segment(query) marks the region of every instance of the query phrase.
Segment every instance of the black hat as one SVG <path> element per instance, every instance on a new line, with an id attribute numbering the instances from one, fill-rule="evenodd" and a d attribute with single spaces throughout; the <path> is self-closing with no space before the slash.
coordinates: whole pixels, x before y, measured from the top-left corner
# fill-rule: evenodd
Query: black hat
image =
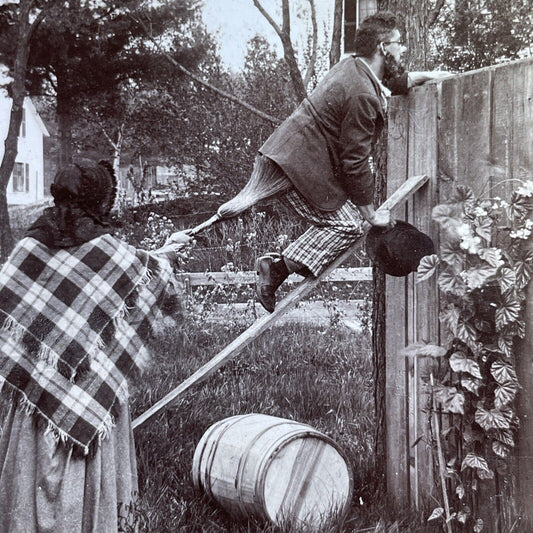
<path id="1" fill-rule="evenodd" d="M 416 271 L 422 257 L 436 253 L 433 242 L 429 236 L 421 232 L 414 226 L 404 221 L 398 220 L 393 228 L 388 228 L 372 226 L 366 237 L 366 251 L 373 263 L 382 271 L 392 276 L 402 277 Z"/>

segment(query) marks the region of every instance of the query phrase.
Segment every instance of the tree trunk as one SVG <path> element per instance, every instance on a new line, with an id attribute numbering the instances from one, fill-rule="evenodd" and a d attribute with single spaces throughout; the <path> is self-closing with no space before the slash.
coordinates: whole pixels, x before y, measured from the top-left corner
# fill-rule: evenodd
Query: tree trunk
<path id="1" fill-rule="evenodd" d="M 252 0 L 255 6 L 267 20 L 279 36 L 284 50 L 284 58 L 288 67 L 290 76 L 298 103 L 307 97 L 307 93 L 305 88 L 303 79 L 296 60 L 296 56 L 290 38 L 290 12 L 288 0 L 282 0 L 282 27 L 280 28 L 260 3 L 259 0 Z"/>
<path id="2" fill-rule="evenodd" d="M 58 78 L 57 103 L 57 113 L 59 140 L 58 168 L 61 168 L 72 163 L 72 126 L 71 103 L 71 99 L 61 91 L 61 82 Z"/>
<path id="3" fill-rule="evenodd" d="M 333 22 L 332 41 L 329 56 L 330 68 L 334 66 L 340 59 L 341 53 L 341 42 L 343 15 L 343 0 L 335 0 L 334 15 Z"/>
<path id="4" fill-rule="evenodd" d="M 386 296 L 386 275 L 374 268 L 373 275 L 373 314 L 372 318 L 373 340 L 374 393 L 376 416 L 375 449 L 376 465 L 376 481 L 381 485 L 386 481 L 386 412 L 385 397 L 387 385 L 386 378 L 386 314 L 385 310 Z M 436 18 L 435 9 L 442 7 L 441 2 L 437 2 L 432 12 L 428 0 L 380 0 L 378 4 L 378 10 L 389 10 L 394 13 L 403 14 L 405 35 L 408 43 L 407 62 L 410 68 L 422 70 L 426 68 L 426 53 L 429 49 L 427 39 L 427 29 L 425 25 L 430 16 Z M 375 189 L 375 199 L 376 205 L 380 205 L 387 195 L 387 170 L 386 165 L 387 135 L 386 127 L 374 152 L 374 158 L 376 166 Z"/>
<path id="5" fill-rule="evenodd" d="M 405 36 L 408 48 L 407 55 L 407 65 L 410 70 L 427 70 L 428 58 L 430 49 L 429 42 L 429 31 L 431 27 L 436 21 L 441 10 L 444 4 L 443 0 L 437 0 L 435 3 L 428 0 L 378 0 L 378 9 L 383 10 L 389 10 L 394 13 L 401 14 L 404 24 Z"/>
<path id="6" fill-rule="evenodd" d="M 386 353 L 386 274 L 374 267 L 373 272 L 373 297 L 372 320 L 373 367 L 374 383 L 374 399 L 376 415 L 375 436 L 375 480 L 378 487 L 384 489 L 386 474 Z M 376 169 L 375 178 L 374 205 L 379 206 L 387 199 L 387 128 L 384 128 L 379 140 L 375 147 L 373 157 Z"/>
<path id="7" fill-rule="evenodd" d="M 33 6 L 33 0 L 21 0 L 19 6 L 19 14 L 16 57 L 14 67 L 14 80 L 11 86 L 12 105 L 7 136 L 5 140 L 5 149 L 0 168 L 0 262 L 5 262 L 13 246 L 13 238 L 11 230 L 7 202 L 7 186 L 12 173 L 18 149 L 18 139 L 22 117 L 25 92 L 25 85 L 26 71 L 30 45 L 30 40 L 32 29 L 29 19 L 30 12 Z"/>

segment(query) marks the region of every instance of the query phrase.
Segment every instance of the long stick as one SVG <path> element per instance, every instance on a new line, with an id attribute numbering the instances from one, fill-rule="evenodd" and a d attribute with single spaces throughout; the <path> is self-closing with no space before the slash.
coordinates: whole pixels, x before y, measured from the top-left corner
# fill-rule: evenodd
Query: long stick
<path id="1" fill-rule="evenodd" d="M 450 521 L 450 507 L 446 488 L 445 471 L 445 460 L 442 447 L 440 432 L 440 426 L 436 407 L 436 403 L 433 388 L 434 390 L 434 380 L 433 371 L 430 374 L 430 382 L 432 389 L 432 408 L 434 416 L 435 432 L 435 436 L 437 444 L 437 450 L 439 473 L 441 487 L 445 512 L 446 525 L 448 533 L 452 533 L 452 527 Z"/>
<path id="2" fill-rule="evenodd" d="M 347 259 L 359 245 L 362 241 L 363 235 L 348 249 L 336 259 L 317 278 L 311 277 L 304 279 L 296 288 L 277 304 L 273 313 L 263 316 L 219 353 L 145 412 L 133 421 L 133 430 L 141 427 L 162 411 L 170 408 L 177 403 L 178 397 L 193 385 L 206 379 L 227 362 L 233 358 L 244 348 L 270 327 L 272 323 L 317 286 L 320 282 L 324 278 Z M 380 208 L 391 209 L 405 200 L 425 183 L 429 178 L 424 175 L 412 177 L 402 184 L 383 204 Z M 365 221 L 363 228 L 365 233 L 371 227 Z"/>

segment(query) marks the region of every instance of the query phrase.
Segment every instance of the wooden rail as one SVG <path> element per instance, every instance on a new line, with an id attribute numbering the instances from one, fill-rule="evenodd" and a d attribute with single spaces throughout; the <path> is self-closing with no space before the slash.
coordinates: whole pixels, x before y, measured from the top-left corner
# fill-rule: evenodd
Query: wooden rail
<path id="1" fill-rule="evenodd" d="M 197 272 L 181 273 L 176 276 L 178 280 L 183 282 L 188 286 L 192 287 L 197 286 L 208 286 L 220 284 L 234 285 L 247 284 L 254 284 L 257 276 L 255 271 L 245 271 L 241 272 Z M 352 267 L 350 268 L 339 268 L 326 277 L 319 279 L 323 282 L 337 282 L 368 281 L 372 280 L 372 267 Z M 301 282 L 304 278 L 297 274 L 291 274 L 284 283 L 292 284 Z"/>
<path id="2" fill-rule="evenodd" d="M 225 348 L 159 401 L 133 421 L 133 430 L 137 429 L 145 425 L 157 415 L 173 406 L 177 403 L 179 396 L 193 385 L 204 381 L 227 362 L 235 357 L 244 348 L 270 327 L 274 322 L 317 286 L 321 281 L 328 276 L 340 265 L 349 258 L 354 251 L 359 247 L 370 225 L 365 222 L 363 235 L 348 249 L 330 264 L 320 276 L 305 278 L 296 288 L 277 304 L 274 312 L 260 318 Z M 429 179 L 424 174 L 407 179 L 385 202 L 380 208 L 391 209 L 403 202 L 422 186 Z"/>

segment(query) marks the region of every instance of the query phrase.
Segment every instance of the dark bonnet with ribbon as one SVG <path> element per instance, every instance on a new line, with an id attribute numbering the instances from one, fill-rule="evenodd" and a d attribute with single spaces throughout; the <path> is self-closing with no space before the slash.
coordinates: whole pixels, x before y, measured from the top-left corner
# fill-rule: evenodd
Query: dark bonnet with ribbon
<path id="1" fill-rule="evenodd" d="M 44 213 L 17 245 L 0 272 L 0 388 L 11 393 L 40 424 L 81 456 L 91 453 L 112 428 L 118 405 L 128 400 L 127 379 L 140 372 L 149 359 L 147 344 L 155 321 L 172 285 L 172 268 L 166 259 L 131 246 L 111 235 L 108 219 L 116 191 L 116 181 L 109 166 L 101 164 L 70 165 L 57 174 L 52 189 L 55 205 Z"/>

